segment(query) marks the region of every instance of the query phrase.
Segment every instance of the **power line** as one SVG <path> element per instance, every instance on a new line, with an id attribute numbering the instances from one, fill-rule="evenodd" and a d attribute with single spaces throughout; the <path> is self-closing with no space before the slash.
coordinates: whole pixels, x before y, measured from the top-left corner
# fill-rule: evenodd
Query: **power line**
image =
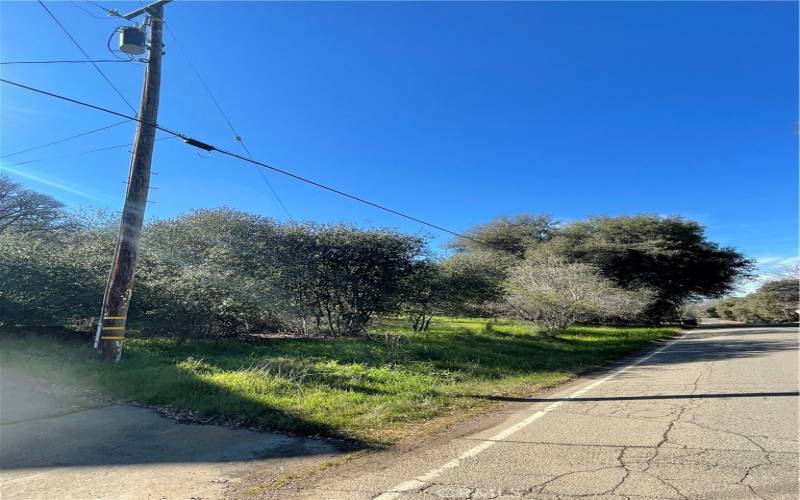
<path id="1" fill-rule="evenodd" d="M 130 19 L 121 16 L 119 12 L 115 9 L 110 9 L 106 8 L 99 4 L 90 0 L 86 0 L 87 3 L 96 7 L 100 9 L 106 13 L 110 17 L 100 19 L 118 19 L 121 21 L 136 24 L 136 22 Z M 145 5 L 144 2 L 139 1 L 140 4 Z"/>
<path id="2" fill-rule="evenodd" d="M 235 139 L 241 146 L 249 158 L 253 160 L 253 156 L 243 139 L 231 122 L 221 105 L 212 92 L 206 81 L 191 60 L 169 25 L 165 23 L 164 25 L 167 31 L 175 42 L 182 56 L 202 86 L 219 113 L 233 134 Z M 290 220 L 294 220 L 290 212 L 268 178 L 261 169 L 255 168 Z"/>
<path id="3" fill-rule="evenodd" d="M 99 4 L 95 2 L 90 0 L 86 0 L 86 2 L 102 10 L 107 13 L 107 14 L 112 15 L 112 10 L 106 8 Z"/>
<path id="4" fill-rule="evenodd" d="M 53 60 L 31 61 L 4 61 L 0 62 L 0 65 L 34 64 L 74 64 L 97 63 L 108 63 L 127 62 L 131 62 L 131 60 L 126 60 L 116 59 L 112 60 L 104 59 L 99 60 Z"/>
<path id="5" fill-rule="evenodd" d="M 2 78 L 0 78 L 0 82 L 8 84 L 44 95 L 75 104 L 139 122 L 180 138 L 190 145 L 206 151 L 216 151 L 224 155 L 266 168 L 292 178 L 364 204 L 452 235 L 473 242 L 491 247 L 491 244 L 426 221 L 399 211 L 334 188 L 313 180 L 273 166 L 217 147 L 211 144 L 194 139 L 187 135 L 167 128 L 163 126 L 92 104 Z"/>
<path id="6" fill-rule="evenodd" d="M 40 149 L 57 144 L 102 131 L 130 122 L 131 120 L 128 119 L 118 122 L 102 127 L 84 132 L 64 138 L 29 148 L 0 156 L 1 159 L 32 151 Z"/>
<path id="7" fill-rule="evenodd" d="M 106 20 L 113 19 L 109 17 L 104 17 L 98 16 L 83 7 L 79 2 L 75 1 L 71 1 L 70 3 L 74 5 L 76 7 L 84 12 L 91 17 L 96 18 L 94 19 Z"/>
<path id="8" fill-rule="evenodd" d="M 81 52 L 103 78 L 126 104 L 135 115 L 137 113 L 135 108 L 133 106 L 100 68 L 92 59 L 88 54 L 58 19 L 47 7 L 42 0 L 38 0 L 39 5 L 46 11 L 53 20 L 70 39 L 73 43 Z"/>
<path id="9" fill-rule="evenodd" d="M 31 164 L 40 162 L 85 155 L 88 154 L 117 149 L 133 146 L 133 143 L 127 143 L 118 145 L 88 150 L 62 155 L 55 156 L 51 157 L 28 160 L 11 164 L 5 164 L 0 167 L 13 167 Z M 156 138 L 155 141 L 160 141 L 176 139 L 178 137 L 173 136 Z"/>
<path id="10" fill-rule="evenodd" d="M 478 240 L 429 222 L 365 199 L 323 184 L 290 172 L 250 158 L 245 157 L 235 153 L 209 145 L 220 153 L 235 158 L 255 164 L 296 179 L 311 185 L 334 193 L 407 219 L 461 238 L 467 239 L 480 244 L 486 243 Z"/>
<path id="11" fill-rule="evenodd" d="M 108 17 L 102 17 L 99 19 L 112 19 L 117 18 L 122 21 L 131 23 L 136 24 L 135 21 L 123 17 L 114 9 L 109 9 L 104 7 L 100 4 L 90 0 L 86 0 L 87 3 L 98 8 L 106 13 Z M 78 2 L 72 2 L 77 3 Z"/>
<path id="12" fill-rule="evenodd" d="M 86 12 L 93 18 L 105 20 L 114 20 L 119 19 L 126 22 L 130 22 L 136 25 L 134 21 L 124 18 L 115 10 L 106 8 L 96 3 L 87 0 L 88 3 L 104 11 L 108 15 L 105 17 L 96 16 L 86 10 L 75 1 L 70 2 L 77 7 Z M 126 62 L 132 62 L 135 57 L 131 54 L 124 54 L 128 57 L 120 57 L 117 53 L 125 53 L 119 50 L 112 49 L 111 42 L 116 33 L 120 32 L 120 28 L 118 26 L 110 35 L 107 41 L 107 48 L 110 53 L 115 56 L 118 60 Z"/>
<path id="13" fill-rule="evenodd" d="M 147 125 L 152 126 L 158 129 L 184 139 L 189 139 L 189 137 L 154 123 L 148 122 L 137 117 L 118 112 L 107 108 L 64 96 L 23 84 L 2 78 L 0 78 L 0 82 L 6 83 L 21 88 L 45 95 L 93 109 L 124 118 L 128 121 L 135 121 Z"/>

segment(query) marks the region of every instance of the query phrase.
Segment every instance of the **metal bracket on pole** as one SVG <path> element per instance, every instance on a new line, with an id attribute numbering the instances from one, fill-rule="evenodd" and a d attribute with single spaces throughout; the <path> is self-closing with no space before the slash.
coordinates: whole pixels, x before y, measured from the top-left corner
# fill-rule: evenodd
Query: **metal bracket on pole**
<path id="1" fill-rule="evenodd" d="M 133 11 L 127 14 L 118 16 L 130 20 L 143 14 L 148 13 L 150 8 L 154 7 L 161 6 L 172 1 L 173 0 L 159 0 L 148 5 Z"/>

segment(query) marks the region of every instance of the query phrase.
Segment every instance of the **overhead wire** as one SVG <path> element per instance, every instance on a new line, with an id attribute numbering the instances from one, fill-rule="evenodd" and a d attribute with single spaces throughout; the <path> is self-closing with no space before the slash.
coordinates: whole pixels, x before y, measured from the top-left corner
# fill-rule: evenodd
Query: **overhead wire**
<path id="1" fill-rule="evenodd" d="M 112 14 L 112 10 L 104 7 L 98 3 L 90 0 L 86 0 L 87 3 L 96 7 L 104 11 L 110 15 Z"/>
<path id="2" fill-rule="evenodd" d="M 50 60 L 28 61 L 4 61 L 0 62 L 0 65 L 34 64 L 74 64 L 97 63 L 106 63 L 129 62 L 131 60 L 113 59 L 114 60 L 106 59 L 100 59 L 98 60 Z"/>
<path id="3" fill-rule="evenodd" d="M 133 105 L 128 101 L 122 93 L 109 78 L 92 59 L 72 35 L 53 13 L 44 3 L 42 0 L 38 0 L 39 5 L 40 5 L 80 51 L 102 77 L 117 94 L 126 104 L 135 115 L 137 112 Z"/>
<path id="4" fill-rule="evenodd" d="M 252 154 L 241 135 L 234 126 L 204 78 L 192 61 L 188 54 L 169 25 L 164 23 L 165 28 L 178 48 L 179 52 L 198 80 L 221 116 L 233 134 L 235 139 L 242 147 L 248 157 L 253 158 Z M 256 167 L 256 170 L 290 221 L 295 220 L 288 208 L 268 178 L 262 170 Z M 104 8 L 100 5 L 94 4 L 99 8 L 103 9 L 111 16 L 120 16 L 117 12 Z M 108 46 L 110 52 L 117 57 L 116 53 L 111 49 L 109 37 Z"/>
<path id="5" fill-rule="evenodd" d="M 109 19 L 117 18 L 122 21 L 125 22 L 136 24 L 136 22 L 121 16 L 115 9 L 109 9 L 105 7 L 98 3 L 94 2 L 90 0 L 84 0 L 89 4 L 94 6 L 104 11 L 107 15 Z"/>
<path id="6" fill-rule="evenodd" d="M 232 123 L 219 102 L 216 98 L 205 80 L 197 68 L 192 62 L 187 53 L 168 24 L 164 23 L 165 28 L 174 41 L 184 59 L 202 86 L 219 113 L 233 134 L 235 140 L 239 143 L 246 154 L 252 160 L 253 156 L 242 137 Z M 255 168 L 289 219 L 294 220 L 289 210 L 265 174 L 261 169 Z"/>
<path id="7" fill-rule="evenodd" d="M 127 143 L 118 145 L 99 148 L 61 155 L 24 161 L 10 164 L 3 164 L 0 168 L 7 167 L 13 167 L 46 161 L 54 160 L 78 156 L 117 149 L 133 146 L 134 143 Z M 178 138 L 175 136 L 170 136 L 168 137 L 161 137 L 154 139 L 157 141 L 172 140 Z"/>
<path id="8" fill-rule="evenodd" d="M 122 121 L 111 124 L 84 132 L 60 139 L 36 146 L 6 154 L 0 155 L 0 159 L 2 159 L 40 149 L 82 137 L 125 124 L 131 122 L 130 118 Z"/>
<path id="9" fill-rule="evenodd" d="M 72 4 L 77 8 L 81 10 L 91 17 L 92 17 L 96 19 L 105 20 L 111 19 L 110 17 L 106 17 L 98 16 L 83 7 L 79 2 L 75 1 L 70 1 L 71 5 Z"/>
<path id="10" fill-rule="evenodd" d="M 216 151 L 224 155 L 266 168 L 281 174 L 361 203 L 418 223 L 423 225 L 475 243 L 491 247 L 494 246 L 489 243 L 424 220 L 355 195 L 346 192 L 280 168 L 226 150 L 196 139 L 156 123 L 146 121 L 138 117 L 131 116 L 96 105 L 10 80 L 0 78 L 0 82 L 92 109 L 136 121 L 145 125 L 150 126 L 174 136 L 183 139 L 185 143 L 206 151 Z"/>

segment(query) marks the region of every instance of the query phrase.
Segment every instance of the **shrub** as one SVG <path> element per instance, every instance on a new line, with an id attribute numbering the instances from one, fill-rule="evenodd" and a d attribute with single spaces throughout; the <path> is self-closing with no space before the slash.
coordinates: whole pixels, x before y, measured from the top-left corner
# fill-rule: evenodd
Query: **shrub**
<path id="1" fill-rule="evenodd" d="M 0 323 L 4 326 L 62 326 L 86 329 L 99 314 L 110 251 L 113 243 L 113 235 L 107 231 L 81 228 L 67 234 L 50 235 L 46 238 L 32 233 L 6 232 L 0 235 Z"/>
<path id="2" fill-rule="evenodd" d="M 404 235 L 388 230 L 361 230 L 348 226 L 323 226 L 307 224 L 286 227 L 282 236 L 275 290 L 281 295 L 283 304 L 307 328 L 333 335 L 351 335 L 363 333 L 373 315 L 390 313 L 398 310 L 401 298 L 402 284 L 414 271 L 414 263 L 421 253 L 423 245 L 422 238 Z"/>
<path id="3" fill-rule="evenodd" d="M 133 323 L 141 323 L 147 332 L 182 337 L 225 337 L 261 331 L 287 331 L 306 334 L 352 335 L 362 333 L 374 315 L 398 311 L 401 287 L 422 251 L 423 239 L 386 230 L 361 230 L 350 226 L 282 225 L 272 220 L 226 209 L 196 211 L 176 218 L 150 223 L 144 227 L 129 317 Z M 0 235 L 0 321 L 6 325 L 37 326 L 88 326 L 98 314 L 113 251 L 114 233 L 111 223 L 74 225 L 48 237 L 10 230 Z"/>
<path id="4" fill-rule="evenodd" d="M 426 331 L 434 314 L 453 315 L 476 315 L 485 311 L 488 304 L 494 304 L 502 297 L 503 291 L 501 285 L 505 269 L 489 254 L 471 254 L 469 255 L 455 255 L 445 261 L 422 260 L 415 263 L 413 271 L 403 284 L 403 310 L 408 316 L 415 331 Z"/>
<path id="5" fill-rule="evenodd" d="M 549 251 L 538 251 L 530 254 L 519 264 L 512 269 L 506 284 L 508 295 L 506 302 L 508 309 L 513 315 L 541 326 L 546 333 L 565 329 L 575 322 L 613 317 L 620 318 L 632 317 L 640 313 L 647 304 L 652 294 L 645 291 L 632 292 L 615 286 L 612 282 L 601 275 L 598 269 L 586 264 L 566 261 L 563 257 Z"/>

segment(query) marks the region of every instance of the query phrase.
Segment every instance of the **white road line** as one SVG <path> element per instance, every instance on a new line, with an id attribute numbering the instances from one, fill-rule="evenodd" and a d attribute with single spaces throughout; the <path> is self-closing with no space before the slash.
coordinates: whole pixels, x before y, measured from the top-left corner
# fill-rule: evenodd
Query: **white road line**
<path id="1" fill-rule="evenodd" d="M 4 486 L 12 483 L 30 479 L 44 475 L 48 473 L 49 472 L 40 472 L 42 473 L 38 473 L 18 478 L 4 481 L 0 482 L 0 486 Z"/>
<path id="2" fill-rule="evenodd" d="M 412 479 L 398 484 L 377 496 L 372 500 L 392 500 L 399 497 L 403 492 L 421 489 L 430 482 L 444 473 L 456 467 L 464 460 L 475 456 L 486 450 L 536 421 L 548 413 L 562 405 L 565 401 L 556 401 L 543 409 L 532 414 L 523 420 L 501 431 L 439 467 Z M 664 351 L 680 340 L 684 339 L 689 332 L 687 332 L 656 350 L 574 392 L 563 399 L 571 399 L 579 397 L 591 390 L 646 361 Z"/>

